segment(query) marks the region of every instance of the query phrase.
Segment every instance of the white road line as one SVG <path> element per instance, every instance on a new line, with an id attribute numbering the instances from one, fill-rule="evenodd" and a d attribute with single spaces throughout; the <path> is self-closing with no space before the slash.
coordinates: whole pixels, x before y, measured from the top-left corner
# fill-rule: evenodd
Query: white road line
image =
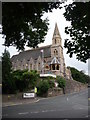
<path id="1" fill-rule="evenodd" d="M 69 100 L 67 96 L 67 102 Z"/>
<path id="2" fill-rule="evenodd" d="M 42 112 L 49 112 L 47 110 L 43 110 Z"/>
<path id="3" fill-rule="evenodd" d="M 36 112 L 31 112 L 32 114 L 35 113 L 39 113 L 39 111 L 34 111 Z"/>
<path id="4" fill-rule="evenodd" d="M 52 112 L 57 110 L 50 110 Z"/>
<path id="5" fill-rule="evenodd" d="M 17 113 L 20 115 L 24 114 L 28 114 L 30 112 L 26 112 L 22 113 Z"/>
<path id="6" fill-rule="evenodd" d="M 88 118 L 88 114 L 87 116 L 84 117 Z"/>

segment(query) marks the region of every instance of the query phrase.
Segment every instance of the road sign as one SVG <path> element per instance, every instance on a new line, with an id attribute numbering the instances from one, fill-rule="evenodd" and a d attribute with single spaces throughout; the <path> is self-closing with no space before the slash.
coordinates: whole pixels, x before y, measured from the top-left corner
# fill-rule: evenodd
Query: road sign
<path id="1" fill-rule="evenodd" d="M 35 97 L 35 93 L 23 93 L 23 98 L 34 98 Z"/>

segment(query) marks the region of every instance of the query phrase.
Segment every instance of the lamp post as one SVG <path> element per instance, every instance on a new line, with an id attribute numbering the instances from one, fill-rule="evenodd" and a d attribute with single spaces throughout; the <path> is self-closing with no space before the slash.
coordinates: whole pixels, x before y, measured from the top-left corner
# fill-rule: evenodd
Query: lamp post
<path id="1" fill-rule="evenodd" d="M 44 74 L 44 50 L 42 48 L 41 52 L 42 62 L 42 74 Z"/>

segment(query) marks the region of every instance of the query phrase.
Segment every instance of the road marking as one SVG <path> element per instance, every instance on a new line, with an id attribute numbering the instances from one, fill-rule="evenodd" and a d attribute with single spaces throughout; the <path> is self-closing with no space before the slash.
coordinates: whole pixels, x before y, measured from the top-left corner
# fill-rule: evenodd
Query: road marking
<path id="1" fill-rule="evenodd" d="M 67 102 L 69 100 L 67 96 Z"/>
<path id="2" fill-rule="evenodd" d="M 83 108 L 78 108 L 81 109 L 85 109 Z"/>
<path id="3" fill-rule="evenodd" d="M 43 110 L 42 112 L 49 112 L 47 110 Z"/>
<path id="4" fill-rule="evenodd" d="M 22 113 L 17 113 L 20 115 L 24 114 L 28 114 L 30 112 L 26 112 Z"/>
<path id="5" fill-rule="evenodd" d="M 89 115 L 85 116 L 87 119 L 88 116 Z"/>
<path id="6" fill-rule="evenodd" d="M 53 112 L 53 111 L 57 111 L 55 110 L 49 110 Z"/>
<path id="7" fill-rule="evenodd" d="M 30 112 L 33 113 L 39 113 L 39 111 L 33 111 L 35 112 Z"/>

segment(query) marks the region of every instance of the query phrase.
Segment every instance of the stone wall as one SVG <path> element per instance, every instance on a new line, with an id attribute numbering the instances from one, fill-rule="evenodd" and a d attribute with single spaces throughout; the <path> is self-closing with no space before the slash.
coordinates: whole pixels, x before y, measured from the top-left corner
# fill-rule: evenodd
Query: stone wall
<path id="1" fill-rule="evenodd" d="M 65 94 L 76 92 L 80 92 L 79 91 L 87 88 L 87 85 L 76 81 L 74 80 L 68 80 L 66 81 Z M 63 90 L 64 89 L 60 88 L 56 87 L 58 88 L 52 88 L 51 90 L 51 87 L 48 91 L 48 97 L 56 96 L 61 95 L 63 94 Z"/>
<path id="2" fill-rule="evenodd" d="M 84 89 L 87 88 L 87 85 L 74 80 L 67 80 L 66 82 L 65 93 L 68 93 L 79 92 L 79 91 Z"/>
<path id="3" fill-rule="evenodd" d="M 63 90 L 60 88 L 50 88 L 48 91 L 48 97 L 56 96 L 61 95 L 63 94 Z"/>

